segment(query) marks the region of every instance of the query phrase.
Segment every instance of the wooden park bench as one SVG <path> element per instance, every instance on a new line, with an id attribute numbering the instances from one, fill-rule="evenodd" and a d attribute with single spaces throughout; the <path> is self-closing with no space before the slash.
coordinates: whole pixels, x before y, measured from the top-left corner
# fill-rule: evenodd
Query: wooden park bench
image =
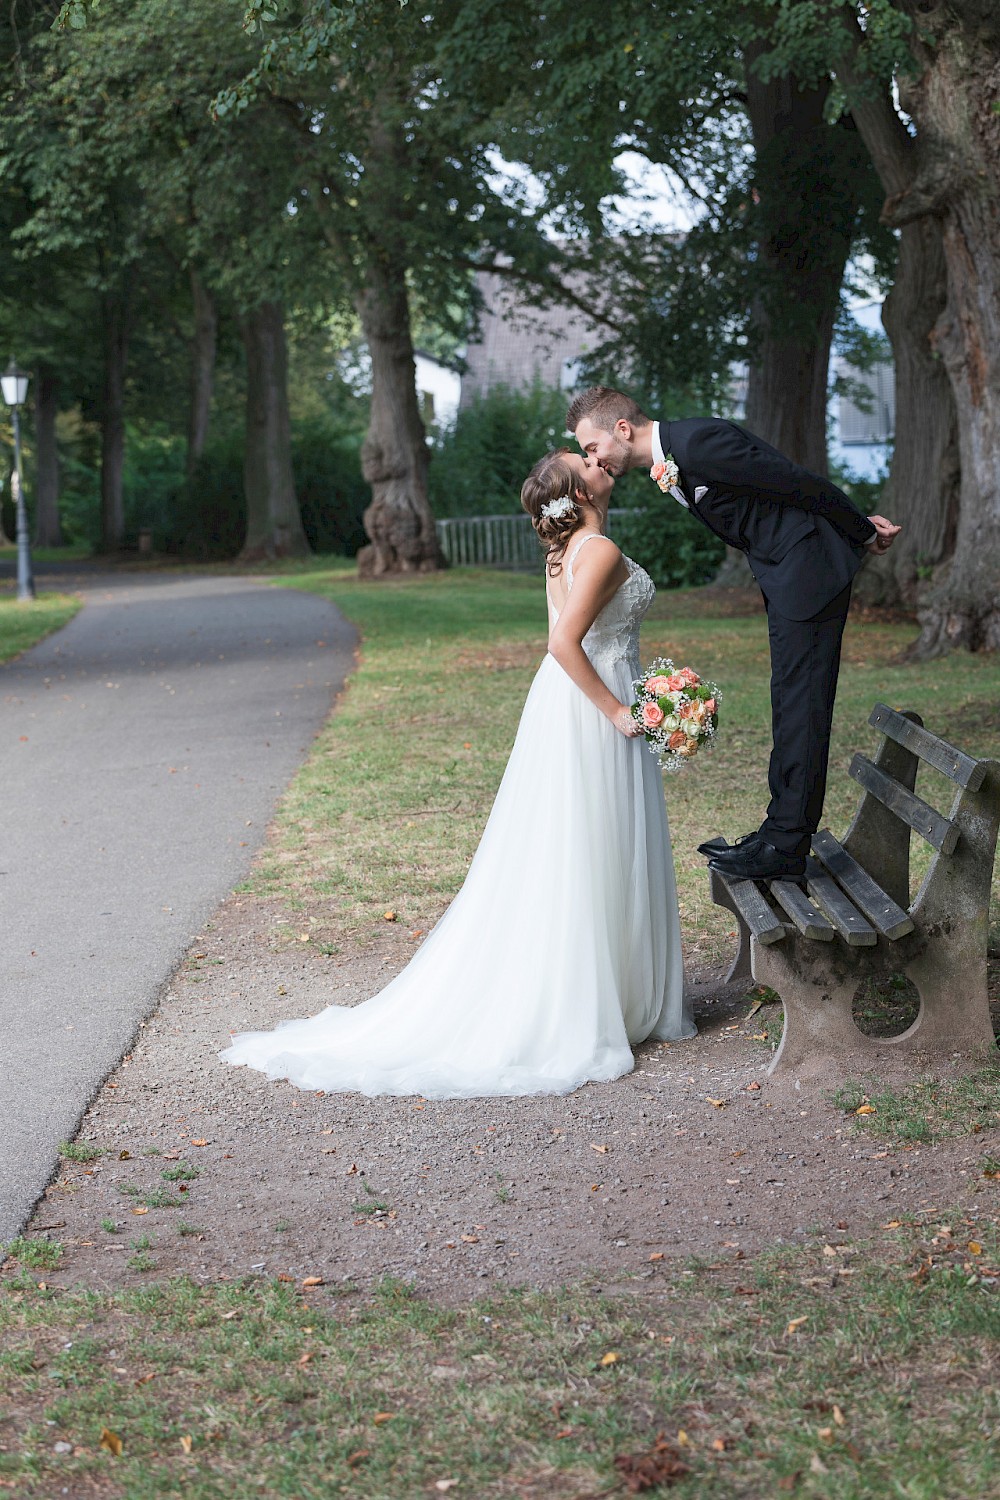
<path id="1" fill-rule="evenodd" d="M 769 1073 L 824 1076 L 870 1071 L 903 1054 L 920 1068 L 980 1061 L 995 1048 L 988 998 L 986 962 L 991 882 L 1000 820 L 1000 761 L 973 759 L 925 729 L 919 716 L 877 704 L 868 721 L 883 735 L 874 760 L 855 754 L 848 773 L 863 789 L 859 807 L 842 843 L 824 829 L 813 836 L 813 859 L 802 882 L 733 880 L 711 870 L 711 898 L 738 917 L 740 945 L 728 979 L 751 979 L 778 992 L 784 1007 L 784 1032 Z M 901 973 L 911 980 L 921 998 L 917 1018 L 902 1035 L 878 1039 L 861 1033 L 853 1018 L 852 1003 L 864 980 L 887 981 Z M 913 791 L 920 761 L 955 784 L 954 801 L 946 817 Z M 911 829 L 934 849 L 929 869 L 912 904 L 909 895 Z"/>

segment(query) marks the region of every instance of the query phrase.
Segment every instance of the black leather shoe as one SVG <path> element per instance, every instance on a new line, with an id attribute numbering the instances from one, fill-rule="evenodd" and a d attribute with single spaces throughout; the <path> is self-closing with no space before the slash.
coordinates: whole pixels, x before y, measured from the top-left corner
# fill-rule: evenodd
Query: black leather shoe
<path id="1" fill-rule="evenodd" d="M 805 874 L 806 862 L 805 857 L 785 854 L 761 839 L 755 847 L 744 845 L 714 856 L 710 860 L 710 867 L 731 878 L 738 879 L 779 879 L 798 880 Z"/>
<path id="2" fill-rule="evenodd" d="M 743 849 L 758 846 L 762 841 L 760 831 L 754 831 L 738 838 L 731 844 L 721 836 L 713 838 L 702 843 L 697 846 L 697 851 L 710 858 L 723 853 L 727 853 L 738 848 Z"/>

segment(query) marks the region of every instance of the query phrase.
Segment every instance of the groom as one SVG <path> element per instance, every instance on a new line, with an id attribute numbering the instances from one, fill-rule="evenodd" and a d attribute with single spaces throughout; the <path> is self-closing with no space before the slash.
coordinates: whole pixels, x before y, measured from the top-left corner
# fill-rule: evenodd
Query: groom
<path id="1" fill-rule="evenodd" d="M 729 846 L 715 840 L 698 847 L 710 857 L 710 866 L 738 879 L 799 878 L 822 811 L 841 644 L 854 576 L 867 552 L 884 553 L 902 528 L 877 515 L 866 518 L 833 483 L 795 464 L 759 438 L 727 420 L 704 417 L 654 423 L 627 394 L 600 385 L 578 394 L 568 410 L 567 425 L 582 449 L 616 479 L 632 468 L 651 468 L 651 476 L 710 531 L 746 555 L 767 607 L 771 660 L 772 747 L 768 775 L 770 801 L 762 827 Z"/>

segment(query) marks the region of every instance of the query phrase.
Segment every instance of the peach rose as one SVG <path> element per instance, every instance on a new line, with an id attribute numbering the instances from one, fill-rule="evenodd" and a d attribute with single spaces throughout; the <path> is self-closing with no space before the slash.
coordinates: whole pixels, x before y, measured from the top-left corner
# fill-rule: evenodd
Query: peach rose
<path id="1" fill-rule="evenodd" d="M 668 745 L 668 749 L 673 752 L 681 752 L 683 748 L 692 743 L 682 729 L 678 730 L 669 736 Z M 686 754 L 690 753 L 685 750 L 682 751 Z"/>
<path id="2" fill-rule="evenodd" d="M 666 677 L 667 690 L 673 692 L 682 690 L 686 685 L 686 681 L 679 672 Z"/>
<path id="3" fill-rule="evenodd" d="M 659 727 L 665 716 L 663 711 L 657 703 L 650 702 L 643 705 L 641 712 L 641 719 L 644 729 L 653 730 Z"/>
<path id="4" fill-rule="evenodd" d="M 664 462 L 660 461 L 652 466 L 650 470 L 650 476 L 655 482 L 659 482 L 666 472 L 666 466 Z"/>
<path id="5" fill-rule="evenodd" d="M 695 739 L 686 738 L 684 744 L 677 747 L 676 753 L 683 758 L 689 758 L 696 754 L 698 749 L 698 743 Z"/>
<path id="6" fill-rule="evenodd" d="M 690 668 L 684 667 L 676 674 L 685 686 L 697 686 L 701 680 L 698 674 L 692 671 Z"/>
<path id="7" fill-rule="evenodd" d="M 712 715 L 716 714 L 717 706 L 714 696 L 704 701 L 704 707 L 707 715 Z"/>
<path id="8" fill-rule="evenodd" d="M 662 675 L 659 675 L 648 678 L 644 685 L 646 691 L 658 698 L 671 690 L 669 686 L 669 677 Z"/>

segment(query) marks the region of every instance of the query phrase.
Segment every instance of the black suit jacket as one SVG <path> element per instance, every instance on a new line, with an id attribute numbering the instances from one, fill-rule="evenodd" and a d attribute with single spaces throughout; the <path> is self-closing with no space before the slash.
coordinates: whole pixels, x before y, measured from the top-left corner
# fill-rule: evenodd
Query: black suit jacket
<path id="1" fill-rule="evenodd" d="M 874 526 L 833 483 L 790 461 L 775 448 L 730 421 L 712 418 L 692 418 L 658 424 L 663 449 L 678 465 L 681 487 L 695 515 L 726 543 L 743 551 L 764 594 L 790 619 L 807 619 L 826 606 L 850 583 L 865 557 L 865 547 L 875 534 Z"/>

